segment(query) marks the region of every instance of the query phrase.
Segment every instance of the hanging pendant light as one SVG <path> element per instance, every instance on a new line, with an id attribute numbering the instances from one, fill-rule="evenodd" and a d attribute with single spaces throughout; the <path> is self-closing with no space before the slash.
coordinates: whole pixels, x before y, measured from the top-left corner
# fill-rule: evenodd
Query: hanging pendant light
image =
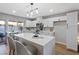
<path id="1" fill-rule="evenodd" d="M 31 5 L 27 6 L 27 18 L 28 16 L 31 17 L 36 15 L 40 12 L 38 12 L 38 8 L 33 4 L 35 3 L 31 3 L 29 4 Z"/>

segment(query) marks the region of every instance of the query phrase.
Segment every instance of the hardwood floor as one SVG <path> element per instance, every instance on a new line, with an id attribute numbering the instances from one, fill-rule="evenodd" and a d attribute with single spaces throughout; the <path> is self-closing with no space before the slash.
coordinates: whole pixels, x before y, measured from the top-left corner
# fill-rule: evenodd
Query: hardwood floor
<path id="1" fill-rule="evenodd" d="M 66 49 L 66 47 L 67 46 L 63 45 L 56 43 L 55 46 L 55 54 L 58 55 L 79 55 L 79 53 L 77 52 Z"/>
<path id="2" fill-rule="evenodd" d="M 79 55 L 79 53 L 77 52 L 76 52 L 69 50 L 66 49 L 66 46 L 59 44 L 55 44 L 55 55 Z M 8 50 L 7 45 L 3 44 L 0 44 L 0 55 L 8 55 Z"/>

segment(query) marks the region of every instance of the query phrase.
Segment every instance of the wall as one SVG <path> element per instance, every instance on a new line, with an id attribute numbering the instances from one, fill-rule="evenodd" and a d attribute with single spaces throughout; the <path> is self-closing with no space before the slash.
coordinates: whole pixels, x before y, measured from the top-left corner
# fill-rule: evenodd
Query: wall
<path id="1" fill-rule="evenodd" d="M 66 21 L 62 21 L 60 22 L 56 22 L 54 27 L 55 33 L 55 38 L 57 43 L 66 44 L 66 38 L 67 28 Z"/>

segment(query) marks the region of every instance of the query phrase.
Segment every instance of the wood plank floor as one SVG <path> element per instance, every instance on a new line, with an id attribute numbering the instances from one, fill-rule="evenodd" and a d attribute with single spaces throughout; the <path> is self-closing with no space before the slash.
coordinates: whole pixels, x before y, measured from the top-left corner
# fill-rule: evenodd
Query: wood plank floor
<path id="1" fill-rule="evenodd" d="M 66 46 L 59 44 L 55 44 L 55 55 L 79 55 L 79 53 L 77 52 L 71 51 L 66 49 Z M 8 55 L 8 50 L 7 45 L 3 44 L 0 44 L 0 55 Z"/>
<path id="2" fill-rule="evenodd" d="M 58 55 L 79 55 L 79 53 L 77 52 L 66 49 L 66 46 L 65 45 L 57 44 L 56 42 L 55 47 L 55 54 Z"/>

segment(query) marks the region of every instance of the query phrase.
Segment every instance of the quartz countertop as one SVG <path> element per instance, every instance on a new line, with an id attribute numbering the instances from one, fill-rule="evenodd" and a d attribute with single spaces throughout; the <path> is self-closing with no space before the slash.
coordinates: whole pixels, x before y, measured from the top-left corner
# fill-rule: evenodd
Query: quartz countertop
<path id="1" fill-rule="evenodd" d="M 34 34 L 32 33 L 22 33 L 20 34 L 15 34 L 15 36 L 19 37 L 24 39 L 38 44 L 43 46 L 44 45 L 48 43 L 50 41 L 54 39 L 54 37 L 53 36 L 43 35 L 39 35 L 39 37 L 33 37 Z"/>

